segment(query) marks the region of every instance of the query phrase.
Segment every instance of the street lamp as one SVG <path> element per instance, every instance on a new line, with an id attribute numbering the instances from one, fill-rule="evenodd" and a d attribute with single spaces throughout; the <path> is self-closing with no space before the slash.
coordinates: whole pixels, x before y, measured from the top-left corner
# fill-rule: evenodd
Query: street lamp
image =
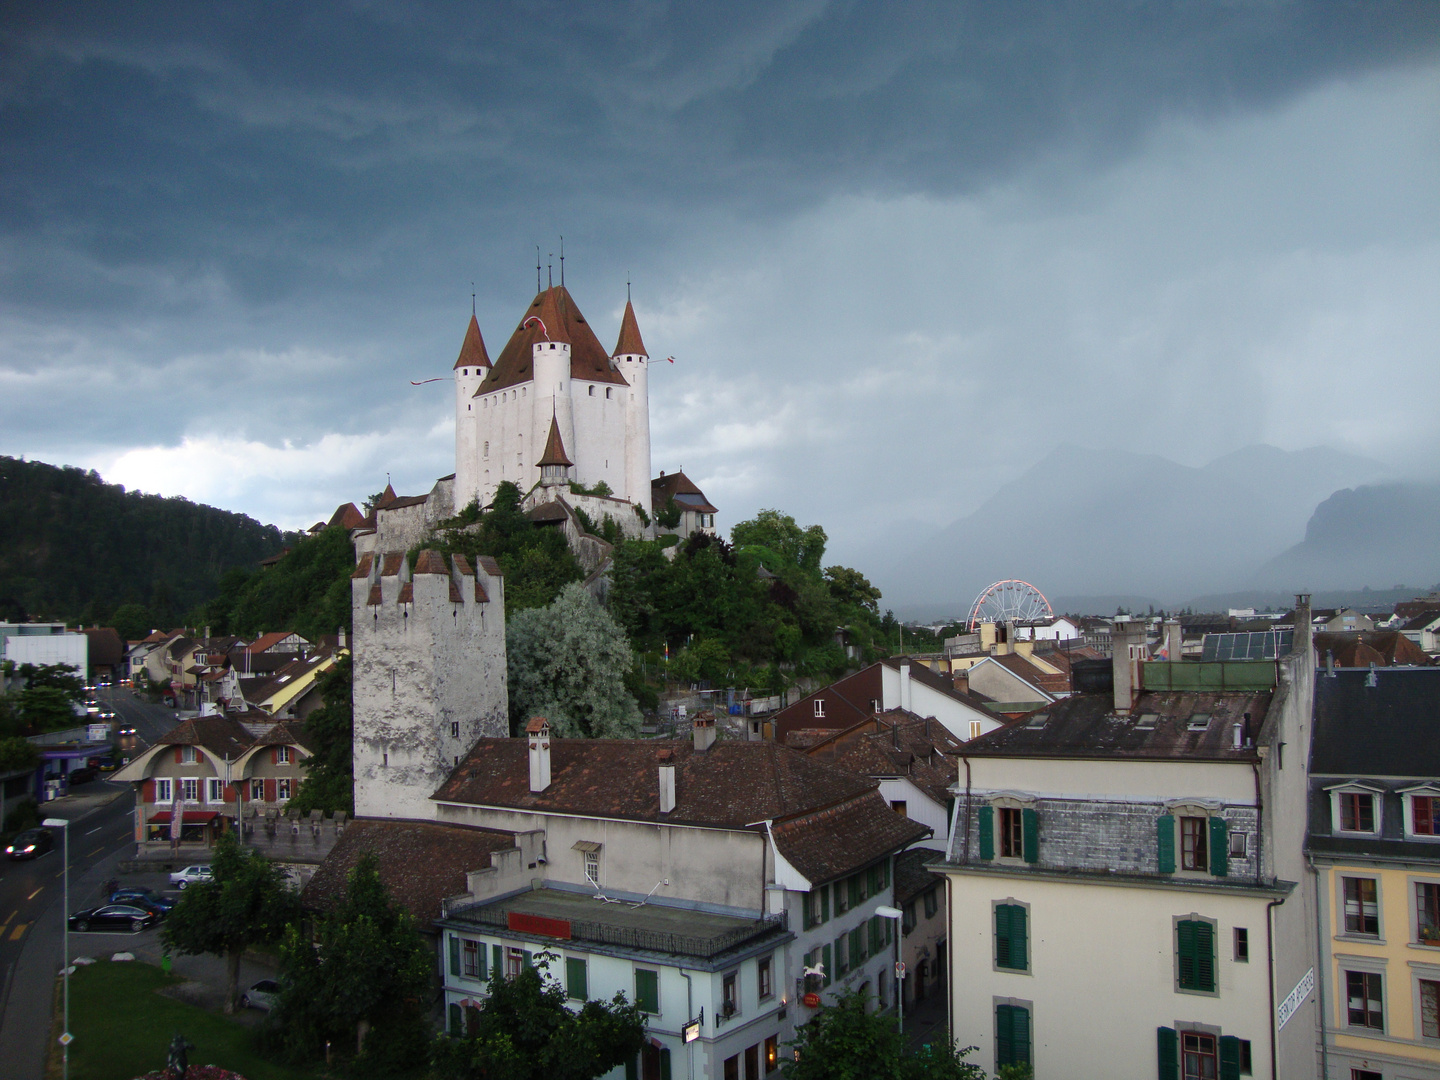
<path id="1" fill-rule="evenodd" d="M 69 820 L 60 818 L 47 818 L 42 821 L 44 828 L 62 828 L 64 841 L 63 852 L 64 862 L 62 900 L 62 940 L 63 944 L 62 967 L 64 1009 L 63 1020 L 63 1030 L 61 1038 L 63 1061 L 63 1080 L 68 1080 L 68 1047 L 73 1038 L 69 1030 L 69 975 L 70 965 L 68 945 L 68 919 L 69 915 L 68 886 L 69 859 L 68 854 L 68 830 Z"/>
<path id="2" fill-rule="evenodd" d="M 901 957 L 901 936 L 903 912 L 897 908 L 889 906 L 879 906 L 874 910 L 878 916 L 896 921 L 895 934 L 896 948 L 895 979 L 897 1010 L 899 1033 L 903 1036 L 903 980 L 905 975 Z"/>

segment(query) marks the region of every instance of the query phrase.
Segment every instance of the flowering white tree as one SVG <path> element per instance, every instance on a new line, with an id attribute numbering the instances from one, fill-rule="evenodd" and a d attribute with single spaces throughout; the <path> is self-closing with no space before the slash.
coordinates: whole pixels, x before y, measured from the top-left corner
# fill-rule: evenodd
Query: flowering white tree
<path id="1" fill-rule="evenodd" d="M 624 685 L 624 676 L 633 664 L 633 655 L 625 632 L 579 583 L 565 586 L 550 606 L 525 610 L 509 618 L 507 632 L 509 697 L 512 720 L 519 726 L 533 716 L 545 716 L 557 737 L 628 738 L 638 735 L 641 717 L 634 699 Z"/>

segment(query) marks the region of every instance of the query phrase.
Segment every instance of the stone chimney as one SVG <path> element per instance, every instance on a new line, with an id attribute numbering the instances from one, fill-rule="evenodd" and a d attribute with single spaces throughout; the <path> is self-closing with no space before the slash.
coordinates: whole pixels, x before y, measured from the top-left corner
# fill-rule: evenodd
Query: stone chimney
<path id="1" fill-rule="evenodd" d="M 911 672 L 910 662 L 908 658 L 900 660 L 899 669 L 899 708 L 906 711 L 911 711 L 912 701 Z"/>
<path id="2" fill-rule="evenodd" d="M 1183 657 L 1183 635 L 1181 623 L 1178 617 L 1166 619 L 1164 626 L 1164 637 L 1165 647 L 1168 659 L 1173 662 L 1180 661 Z"/>
<path id="3" fill-rule="evenodd" d="M 713 716 L 705 716 L 697 715 L 693 723 L 694 750 L 698 753 L 702 753 L 708 750 L 715 740 L 715 721 Z"/>
<path id="4" fill-rule="evenodd" d="M 952 676 L 953 687 L 957 692 L 965 693 L 969 693 L 968 678 L 968 669 L 954 672 Z"/>
<path id="5" fill-rule="evenodd" d="M 1308 654 L 1313 648 L 1313 630 L 1311 600 L 1311 594 L 1296 594 L 1295 603 L 1295 623 L 1292 644 L 1292 650 L 1303 650 Z"/>
<path id="6" fill-rule="evenodd" d="M 658 751 L 659 767 L 659 809 L 662 814 L 671 813 L 676 807 L 676 772 L 674 749 L 666 748 Z"/>
<path id="7" fill-rule="evenodd" d="M 338 628 L 337 635 L 337 648 L 342 651 L 348 647 L 348 641 L 347 632 L 343 626 Z"/>
<path id="8" fill-rule="evenodd" d="M 1114 624 L 1112 635 L 1113 702 L 1115 714 L 1122 716 L 1129 716 L 1140 688 L 1140 655 L 1145 648 L 1146 626 L 1143 621 L 1118 621 Z"/>
<path id="9" fill-rule="evenodd" d="M 534 717 L 527 723 L 526 731 L 529 747 L 529 790 L 533 793 L 544 792 L 551 784 L 550 731 L 547 719 L 540 717 Z"/>

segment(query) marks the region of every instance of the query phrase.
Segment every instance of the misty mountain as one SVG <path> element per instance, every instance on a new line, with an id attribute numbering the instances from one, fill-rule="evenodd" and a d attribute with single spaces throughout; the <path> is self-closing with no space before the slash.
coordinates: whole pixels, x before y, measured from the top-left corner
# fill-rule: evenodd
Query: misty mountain
<path id="1" fill-rule="evenodd" d="M 989 582 L 1009 578 L 1023 578 L 1050 595 L 1144 595 L 1172 605 L 1198 593 L 1229 591 L 1252 580 L 1259 566 L 1297 543 L 1317 505 L 1339 489 L 1385 479 L 1385 465 L 1323 446 L 1289 452 L 1266 445 L 1248 446 L 1195 469 L 1155 455 L 1062 445 L 968 515 L 952 523 L 913 550 L 871 568 L 889 606 L 964 609 Z"/>
<path id="2" fill-rule="evenodd" d="M 1305 539 L 1265 564 L 1255 578 L 1259 583 L 1277 588 L 1300 588 L 1310 581 L 1356 588 L 1365 586 L 1385 588 L 1397 583 L 1428 585 L 1440 579 L 1440 484 L 1407 483 L 1364 486 L 1337 491 L 1316 508 L 1306 528 Z"/>

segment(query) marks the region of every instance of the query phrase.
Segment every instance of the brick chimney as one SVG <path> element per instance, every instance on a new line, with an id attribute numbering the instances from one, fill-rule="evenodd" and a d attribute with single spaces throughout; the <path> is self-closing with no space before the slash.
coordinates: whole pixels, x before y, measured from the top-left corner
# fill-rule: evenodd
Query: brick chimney
<path id="1" fill-rule="evenodd" d="M 1146 626 L 1143 621 L 1134 620 L 1114 623 L 1112 638 L 1113 700 L 1115 714 L 1128 717 L 1134 706 L 1134 701 L 1140 690 L 1140 654 L 1144 651 L 1146 636 Z"/>
<path id="2" fill-rule="evenodd" d="M 665 748 L 658 751 L 659 769 L 659 809 L 662 814 L 671 813 L 676 807 L 676 776 L 675 755 L 673 749 Z"/>
<path id="3" fill-rule="evenodd" d="M 714 718 L 697 715 L 693 722 L 694 749 L 698 754 L 707 751 L 714 742 L 716 735 Z"/>
<path id="4" fill-rule="evenodd" d="M 529 788 L 532 793 L 544 792 L 551 784 L 550 731 L 547 719 L 540 717 L 534 717 L 527 723 L 526 731 L 529 747 Z"/>

